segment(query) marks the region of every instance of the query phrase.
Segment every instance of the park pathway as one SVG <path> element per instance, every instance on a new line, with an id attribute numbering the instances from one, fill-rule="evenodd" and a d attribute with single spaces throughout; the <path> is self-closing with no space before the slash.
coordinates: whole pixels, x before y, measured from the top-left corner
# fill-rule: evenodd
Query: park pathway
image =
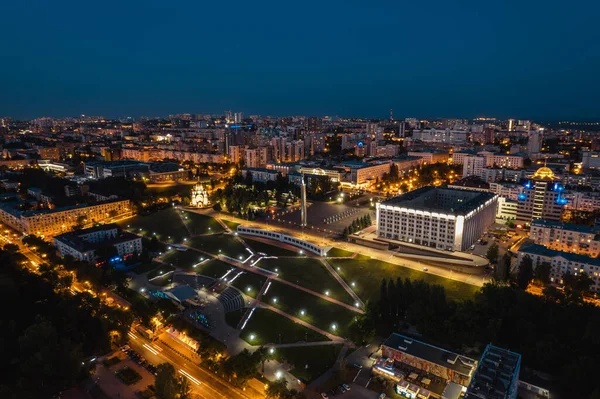
<path id="1" fill-rule="evenodd" d="M 188 249 L 212 256 L 240 269 L 253 273 L 258 274 L 284 284 L 318 297 L 346 308 L 357 313 L 364 314 L 363 310 L 354 306 L 350 305 L 338 300 L 288 281 L 282 279 L 271 274 L 264 272 L 257 268 L 246 265 L 236 260 L 234 260 L 224 256 L 214 255 L 202 250 L 191 247 L 187 247 Z"/>
<path id="2" fill-rule="evenodd" d="M 335 335 L 316 327 L 309 323 L 303 320 L 289 314 L 275 307 L 263 302 L 258 302 L 258 305 L 262 308 L 270 310 L 283 316 L 324 336 L 337 343 L 344 343 L 346 342 L 344 338 Z"/>
<path id="3" fill-rule="evenodd" d="M 329 263 L 326 259 L 320 259 L 322 263 L 329 272 L 347 292 L 351 295 L 355 302 L 360 304 L 361 308 L 365 307 L 364 303 L 345 281 L 339 275 Z"/>

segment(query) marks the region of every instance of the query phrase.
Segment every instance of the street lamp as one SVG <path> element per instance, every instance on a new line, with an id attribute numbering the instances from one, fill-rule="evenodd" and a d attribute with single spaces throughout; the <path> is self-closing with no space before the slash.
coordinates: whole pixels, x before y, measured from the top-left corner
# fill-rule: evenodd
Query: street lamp
<path id="1" fill-rule="evenodd" d="M 334 332 L 337 328 L 337 326 L 334 322 L 331 327 L 331 328 Z"/>
<path id="2" fill-rule="evenodd" d="M 252 341 L 256 338 L 255 334 L 250 334 L 249 339 Z"/>
<path id="3" fill-rule="evenodd" d="M 305 310 L 301 310 L 300 313 L 301 316 L 304 316 L 305 314 Z"/>
<path id="4" fill-rule="evenodd" d="M 330 294 L 329 290 L 326 290 L 325 293 L 326 296 L 329 296 Z"/>

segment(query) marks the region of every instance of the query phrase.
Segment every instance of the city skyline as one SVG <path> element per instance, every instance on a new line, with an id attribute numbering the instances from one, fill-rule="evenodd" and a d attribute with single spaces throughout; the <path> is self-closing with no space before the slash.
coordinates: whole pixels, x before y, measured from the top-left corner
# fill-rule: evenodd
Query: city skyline
<path id="1" fill-rule="evenodd" d="M 378 7 L 353 3 L 327 3 L 299 8 L 273 3 L 258 6 L 234 2 L 225 10 L 217 4 L 186 4 L 170 5 L 154 2 L 120 4 L 117 12 L 64 3 L 48 5 L 40 2 L 29 6 L 16 3 L 4 5 L 5 22 L 0 30 L 3 37 L 10 37 L 0 58 L 1 114 L 25 120 L 42 115 L 59 117 L 87 114 L 134 116 L 200 111 L 213 113 L 232 108 L 248 114 L 275 115 L 343 115 L 349 117 L 386 117 L 390 107 L 400 116 L 472 118 L 487 115 L 538 120 L 597 119 L 599 82 L 597 78 L 599 33 L 593 29 L 594 4 L 586 9 L 562 6 L 559 2 L 536 2 L 498 9 L 486 4 L 386 4 Z"/>

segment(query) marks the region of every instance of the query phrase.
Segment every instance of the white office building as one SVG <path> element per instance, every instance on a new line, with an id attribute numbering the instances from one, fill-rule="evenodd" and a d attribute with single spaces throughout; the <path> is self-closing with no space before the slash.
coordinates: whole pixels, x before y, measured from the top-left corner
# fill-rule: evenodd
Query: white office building
<path id="1" fill-rule="evenodd" d="M 492 193 L 427 186 L 377 204 L 377 235 L 381 238 L 411 243 L 443 250 L 463 251 L 473 244 L 495 220 L 497 204 L 497 196 Z"/>

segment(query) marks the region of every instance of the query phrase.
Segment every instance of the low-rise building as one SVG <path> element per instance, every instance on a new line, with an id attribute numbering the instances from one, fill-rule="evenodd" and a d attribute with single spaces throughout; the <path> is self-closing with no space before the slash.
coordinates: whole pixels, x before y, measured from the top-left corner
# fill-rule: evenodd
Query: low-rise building
<path id="1" fill-rule="evenodd" d="M 62 257 L 69 255 L 78 260 L 92 263 L 96 262 L 97 258 L 96 252 L 99 248 L 113 246 L 117 255 L 115 261 L 124 259 L 135 253 L 139 255 L 142 251 L 142 238 L 132 233 L 121 231 L 117 224 L 108 224 L 63 234 L 54 237 L 54 244 Z"/>
<path id="2" fill-rule="evenodd" d="M 519 378 L 521 363 L 521 355 L 511 351 L 488 344 L 480 360 L 468 387 L 464 397 L 466 399 L 516 399 L 519 386 Z"/>
<path id="3" fill-rule="evenodd" d="M 424 151 L 409 151 L 407 155 L 412 156 L 416 156 L 422 158 L 424 163 L 428 164 L 437 163 L 447 163 L 449 158 L 449 154 L 447 151 L 437 150 L 428 150 Z"/>
<path id="4" fill-rule="evenodd" d="M 567 272 L 575 276 L 585 273 L 592 279 L 593 283 L 590 288 L 594 292 L 600 292 L 600 259 L 578 254 L 550 249 L 538 244 L 531 244 L 527 245 L 522 245 L 518 252 L 518 265 L 526 255 L 532 259 L 534 271 L 539 264 L 548 263 L 551 267 L 551 271 L 550 278 L 551 282 L 557 285 L 564 285 L 563 277 Z"/>
<path id="5" fill-rule="evenodd" d="M 434 375 L 446 381 L 453 382 L 464 387 L 468 386 L 472 376 L 478 364 L 476 360 L 449 351 L 417 340 L 400 334 L 394 333 L 388 337 L 381 347 L 382 351 L 382 356 L 395 362 L 402 363 Z"/>
<path id="6" fill-rule="evenodd" d="M 279 172 L 275 170 L 271 169 L 263 168 L 245 168 L 242 170 L 242 174 L 245 178 L 249 173 L 252 177 L 252 182 L 261 182 L 265 183 L 268 181 L 276 181 Z"/>
<path id="7" fill-rule="evenodd" d="M 131 213 L 131 205 L 129 200 L 114 200 L 92 204 L 82 204 L 60 208 L 51 209 L 23 211 L 17 208 L 15 203 L 8 203 L 0 204 L 0 221 L 5 224 L 18 231 L 28 234 L 40 236 L 52 236 L 64 233 L 70 231 L 77 225 L 99 222 L 117 216 Z"/>
<path id="8" fill-rule="evenodd" d="M 597 237 L 597 232 L 594 227 L 576 224 L 568 224 L 550 220 L 538 219 L 531 222 L 530 238 L 535 243 L 557 251 L 571 252 L 596 257 L 600 254 L 600 242 Z"/>

